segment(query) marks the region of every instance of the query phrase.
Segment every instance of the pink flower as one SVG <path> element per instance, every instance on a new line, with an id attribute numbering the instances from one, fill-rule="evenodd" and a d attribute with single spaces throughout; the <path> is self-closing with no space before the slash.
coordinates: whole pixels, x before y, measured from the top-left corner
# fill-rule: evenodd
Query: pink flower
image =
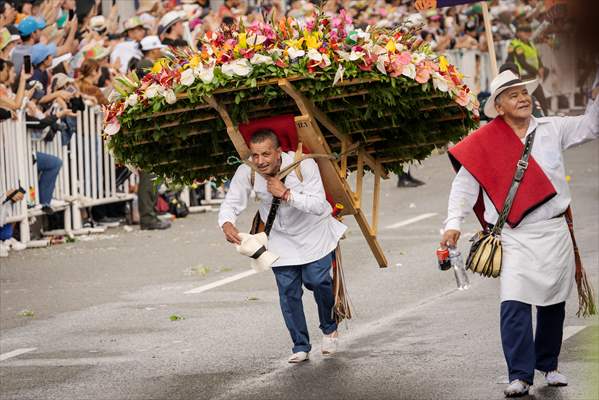
<path id="1" fill-rule="evenodd" d="M 415 79 L 418 82 L 422 84 L 427 83 L 430 78 L 432 71 L 428 66 L 421 64 L 420 63 L 417 67 L 417 71 Z"/>
<path id="2" fill-rule="evenodd" d="M 405 51 L 403 52 L 401 52 L 396 58 L 400 64 L 405 65 L 406 65 L 410 64 L 412 60 L 412 56 L 409 52 Z"/>
<path id="3" fill-rule="evenodd" d="M 456 96 L 455 100 L 460 106 L 465 107 L 469 104 L 470 100 L 469 93 L 464 89 L 460 89 Z"/>

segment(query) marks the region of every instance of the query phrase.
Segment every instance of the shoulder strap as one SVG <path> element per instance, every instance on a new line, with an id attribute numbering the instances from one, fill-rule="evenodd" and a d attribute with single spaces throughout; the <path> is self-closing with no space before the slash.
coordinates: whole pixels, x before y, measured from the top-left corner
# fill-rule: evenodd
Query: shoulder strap
<path id="1" fill-rule="evenodd" d="M 271 230 L 277 213 L 278 207 L 279 207 L 281 202 L 281 198 L 272 196 L 274 197 L 273 198 L 265 226 L 264 232 L 265 232 L 268 237 L 269 235 Z M 284 184 L 285 178 L 285 177 L 284 176 L 281 180 Z"/>
<path id="2" fill-rule="evenodd" d="M 517 164 L 516 171 L 502 210 L 497 222 L 493 228 L 492 234 L 499 235 L 507 219 L 520 184 L 528 165 L 528 161 L 533 145 L 536 132 L 536 129 L 530 133 L 526 139 L 523 152 L 521 157 Z"/>

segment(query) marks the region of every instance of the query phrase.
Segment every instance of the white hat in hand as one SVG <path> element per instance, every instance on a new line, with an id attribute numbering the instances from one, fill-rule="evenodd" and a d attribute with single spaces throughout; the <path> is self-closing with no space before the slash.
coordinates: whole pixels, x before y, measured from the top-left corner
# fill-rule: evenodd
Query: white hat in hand
<path id="1" fill-rule="evenodd" d="M 236 246 L 237 251 L 242 254 L 252 258 L 251 263 L 251 268 L 258 272 L 268 270 L 276 260 L 280 257 L 266 250 L 268 241 L 267 235 L 263 232 L 255 235 L 244 233 L 240 233 L 241 241 L 241 245 Z"/>

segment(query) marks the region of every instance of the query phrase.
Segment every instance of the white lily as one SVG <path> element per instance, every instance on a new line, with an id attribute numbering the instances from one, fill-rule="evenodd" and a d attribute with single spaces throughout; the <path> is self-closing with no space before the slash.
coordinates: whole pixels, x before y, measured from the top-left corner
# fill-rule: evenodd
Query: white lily
<path id="1" fill-rule="evenodd" d="M 229 76 L 235 76 L 233 75 L 242 76 L 246 76 L 250 74 L 252 70 L 252 67 L 250 63 L 246 58 L 235 60 L 226 64 L 223 64 L 221 68 L 223 73 Z"/>
<path id="2" fill-rule="evenodd" d="M 325 54 L 322 54 L 322 62 L 324 63 L 324 67 L 327 67 L 331 65 L 331 62 L 329 56 Z"/>
<path id="3" fill-rule="evenodd" d="M 434 72 L 432 76 L 433 78 L 433 85 L 436 89 L 441 91 L 442 92 L 448 92 L 449 89 L 447 80 L 441 75 L 439 73 L 435 72 Z"/>
<path id="4" fill-rule="evenodd" d="M 377 69 L 383 74 L 385 75 L 387 74 L 385 64 L 387 62 L 389 62 L 389 56 L 386 54 L 382 54 L 384 55 L 379 55 L 376 65 Z"/>
<path id="5" fill-rule="evenodd" d="M 195 79 L 194 73 L 194 69 L 188 68 L 181 73 L 181 77 L 180 80 L 181 84 L 186 85 L 184 86 L 189 86 L 193 84 Z"/>
<path id="6" fill-rule="evenodd" d="M 336 53 L 340 56 L 342 60 L 347 61 L 351 61 L 350 58 L 350 56 L 351 54 L 345 51 L 341 50 L 337 50 Z"/>
<path id="7" fill-rule="evenodd" d="M 292 47 L 289 47 L 287 50 L 289 57 L 292 60 L 296 58 L 302 57 L 306 54 L 304 50 L 299 49 L 299 50 Z"/>
<path id="8" fill-rule="evenodd" d="M 197 67 L 194 71 L 195 75 L 202 80 L 203 83 L 210 83 L 213 81 L 214 77 L 214 67 L 212 66 L 209 67 L 203 66 L 199 67 Z"/>
<path id="9" fill-rule="evenodd" d="M 121 127 L 120 122 L 115 117 L 110 123 L 106 125 L 104 129 L 104 133 L 109 136 L 112 136 L 119 132 Z"/>
<path id="10" fill-rule="evenodd" d="M 272 57 L 256 53 L 257 54 L 254 54 L 250 60 L 250 63 L 254 65 L 267 64 L 272 64 L 274 63 Z"/>
<path id="11" fill-rule="evenodd" d="M 131 107 L 135 106 L 138 102 L 138 95 L 135 93 L 133 93 L 127 98 L 126 103 L 127 106 L 131 106 Z"/>
<path id="12" fill-rule="evenodd" d="M 416 75 L 416 66 L 413 64 L 407 64 L 409 65 L 405 65 L 403 71 L 402 70 L 402 75 L 406 76 L 412 79 L 415 79 Z"/>
<path id="13" fill-rule="evenodd" d="M 161 89 L 161 87 L 160 86 L 156 84 L 152 84 L 147 88 L 145 93 L 146 97 L 150 99 L 156 97 L 159 93 Z"/>
<path id="14" fill-rule="evenodd" d="M 310 49 L 308 52 L 308 56 L 310 60 L 317 61 L 319 62 L 323 60 L 322 54 L 315 49 Z"/>
<path id="15" fill-rule="evenodd" d="M 176 96 L 173 90 L 172 89 L 169 89 L 165 90 L 163 95 L 165 99 L 168 104 L 173 104 L 177 101 Z"/>
<path id="16" fill-rule="evenodd" d="M 259 45 L 263 43 L 267 40 L 267 37 L 262 35 L 248 35 L 247 38 L 247 45 L 250 46 L 255 46 Z"/>
<path id="17" fill-rule="evenodd" d="M 333 85 L 334 86 L 336 85 L 338 81 L 343 81 L 343 77 L 345 69 L 344 68 L 342 64 L 339 64 L 338 68 L 335 75 Z"/>

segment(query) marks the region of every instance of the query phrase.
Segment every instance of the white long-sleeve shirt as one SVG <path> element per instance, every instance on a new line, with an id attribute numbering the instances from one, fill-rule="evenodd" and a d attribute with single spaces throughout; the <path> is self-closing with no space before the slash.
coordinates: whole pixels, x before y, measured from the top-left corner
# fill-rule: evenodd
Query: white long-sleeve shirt
<path id="1" fill-rule="evenodd" d="M 571 196 L 565 173 L 562 151 L 571 147 L 599 137 L 599 99 L 595 99 L 590 105 L 584 115 L 575 117 L 554 117 L 532 118 L 526 136 L 536 128 L 536 134 L 532 150 L 532 155 L 556 189 L 557 195 L 530 213 L 522 220 L 521 225 L 547 220 L 563 213 L 571 202 Z M 448 203 L 448 215 L 445 221 L 445 230 L 451 229 L 460 230 L 462 222 L 471 211 L 478 197 L 480 187 L 478 181 L 462 166 L 453 181 Z M 484 218 L 487 223 L 495 224 L 498 218 L 498 212 L 485 191 L 483 191 L 485 209 Z"/>
<path id="2" fill-rule="evenodd" d="M 281 202 L 268 240 L 268 250 L 280 257 L 272 266 L 301 265 L 321 259 L 335 249 L 347 227 L 331 216 L 332 209 L 327 201 L 318 166 L 314 160 L 308 159 L 301 162 L 300 166 L 303 177 L 303 183 L 298 179 L 295 170 L 286 177 L 285 186 L 291 190 L 291 202 Z M 260 201 L 259 211 L 262 221 L 267 220 L 273 197 L 267 190 L 267 181 L 256 173 L 253 189 L 251 183 L 251 168 L 244 164 L 238 168 L 231 181 L 230 188 L 220 208 L 218 220 L 220 228 L 227 222 L 235 223 L 237 218 L 247 206 L 252 188 Z M 294 152 L 282 153 L 282 169 L 291 164 L 294 158 Z"/>

